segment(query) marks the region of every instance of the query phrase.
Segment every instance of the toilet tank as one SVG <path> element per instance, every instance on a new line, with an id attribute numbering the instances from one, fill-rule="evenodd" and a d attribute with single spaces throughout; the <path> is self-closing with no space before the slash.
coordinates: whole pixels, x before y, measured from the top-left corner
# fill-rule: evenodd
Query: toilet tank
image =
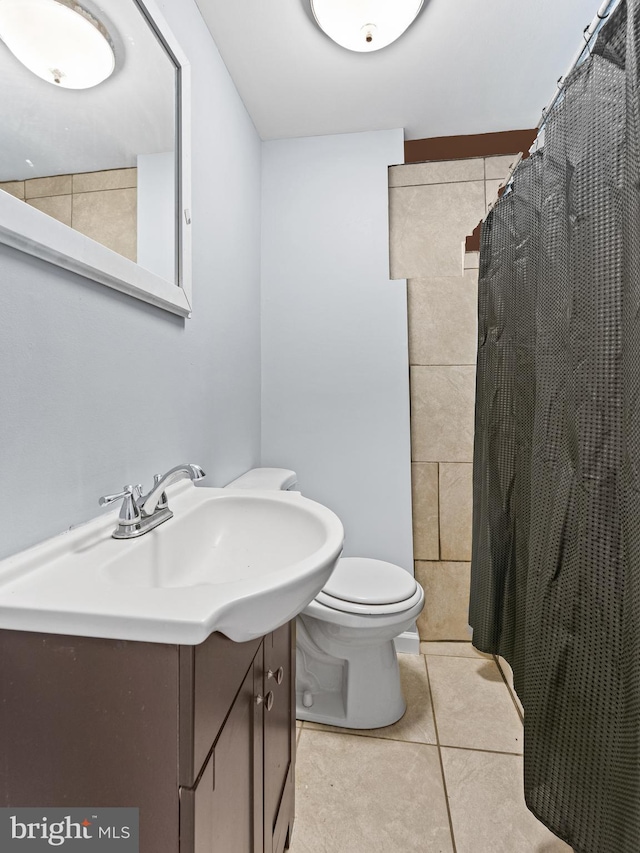
<path id="1" fill-rule="evenodd" d="M 297 476 L 296 472 L 288 469 L 276 468 L 256 468 L 248 471 L 235 480 L 227 484 L 227 488 L 274 490 L 293 490 L 297 485 Z"/>

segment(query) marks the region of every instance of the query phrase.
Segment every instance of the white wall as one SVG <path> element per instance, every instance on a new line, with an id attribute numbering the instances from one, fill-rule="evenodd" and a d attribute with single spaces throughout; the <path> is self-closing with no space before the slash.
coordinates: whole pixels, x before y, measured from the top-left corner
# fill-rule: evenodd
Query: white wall
<path id="1" fill-rule="evenodd" d="M 210 475 L 204 484 L 221 485 L 260 462 L 260 141 L 193 0 L 161 0 L 160 6 L 193 65 L 193 216 L 194 318 L 186 321 L 0 245 L 0 556 L 10 554 L 98 514 L 97 497 L 128 482 L 149 484 L 153 474 L 184 460 L 201 464 Z"/>
<path id="2" fill-rule="evenodd" d="M 345 553 L 390 560 L 413 572 L 412 543 L 406 283 L 389 280 L 388 247 L 388 165 L 403 162 L 403 131 L 396 130 L 266 142 L 263 147 L 262 297 L 262 465 L 295 468 L 304 494 L 329 506 L 341 517 L 346 529 Z"/>

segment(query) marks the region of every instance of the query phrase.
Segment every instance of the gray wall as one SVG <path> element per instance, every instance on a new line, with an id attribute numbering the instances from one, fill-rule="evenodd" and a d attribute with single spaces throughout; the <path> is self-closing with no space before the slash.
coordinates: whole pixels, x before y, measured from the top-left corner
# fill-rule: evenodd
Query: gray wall
<path id="1" fill-rule="evenodd" d="M 186 321 L 0 245 L 0 556 L 8 555 L 98 514 L 97 496 L 131 482 L 149 482 L 153 474 L 184 460 L 200 463 L 209 475 L 206 484 L 221 485 L 260 462 L 260 192 L 261 144 L 193 0 L 165 0 L 159 4 L 191 62 L 193 82 L 193 217 L 194 317 Z"/>
<path id="2" fill-rule="evenodd" d="M 403 131 L 396 130 L 266 142 L 263 157 L 262 325 L 263 400 L 262 465 L 295 468 L 304 494 L 327 505 L 341 517 L 346 529 L 345 553 L 390 560 L 413 572 L 406 291 L 405 282 L 389 281 L 388 165 L 403 162 Z"/>

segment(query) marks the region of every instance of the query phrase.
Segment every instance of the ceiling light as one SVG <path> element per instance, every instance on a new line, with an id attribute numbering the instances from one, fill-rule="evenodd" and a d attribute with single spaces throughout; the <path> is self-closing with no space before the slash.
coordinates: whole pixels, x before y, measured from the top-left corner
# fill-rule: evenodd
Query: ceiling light
<path id="1" fill-rule="evenodd" d="M 368 52 L 380 49 L 390 44 L 400 37 L 416 18 L 423 4 L 423 0 L 310 0 L 311 8 L 319 27 L 334 41 L 343 47 L 353 51 Z"/>
<path id="2" fill-rule="evenodd" d="M 58 86 L 71 89 L 83 89 L 96 86 L 110 76 L 115 66 L 114 52 L 107 31 L 100 22 L 72 0 L 0 0 L 0 38 L 19 61 L 40 78 Z"/>

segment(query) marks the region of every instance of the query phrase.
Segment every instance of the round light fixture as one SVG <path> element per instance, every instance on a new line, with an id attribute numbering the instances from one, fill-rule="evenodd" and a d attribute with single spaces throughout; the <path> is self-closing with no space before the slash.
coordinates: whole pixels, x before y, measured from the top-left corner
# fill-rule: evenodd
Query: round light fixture
<path id="1" fill-rule="evenodd" d="M 310 0 L 311 9 L 320 28 L 336 43 L 349 50 L 361 52 L 369 52 L 378 50 L 392 43 L 402 35 L 416 18 L 425 0 Z"/>
<path id="2" fill-rule="evenodd" d="M 0 38 L 19 61 L 40 78 L 63 88 L 76 89 L 92 88 L 111 76 L 115 66 L 114 51 L 106 29 L 100 22 L 72 0 L 0 0 Z"/>

